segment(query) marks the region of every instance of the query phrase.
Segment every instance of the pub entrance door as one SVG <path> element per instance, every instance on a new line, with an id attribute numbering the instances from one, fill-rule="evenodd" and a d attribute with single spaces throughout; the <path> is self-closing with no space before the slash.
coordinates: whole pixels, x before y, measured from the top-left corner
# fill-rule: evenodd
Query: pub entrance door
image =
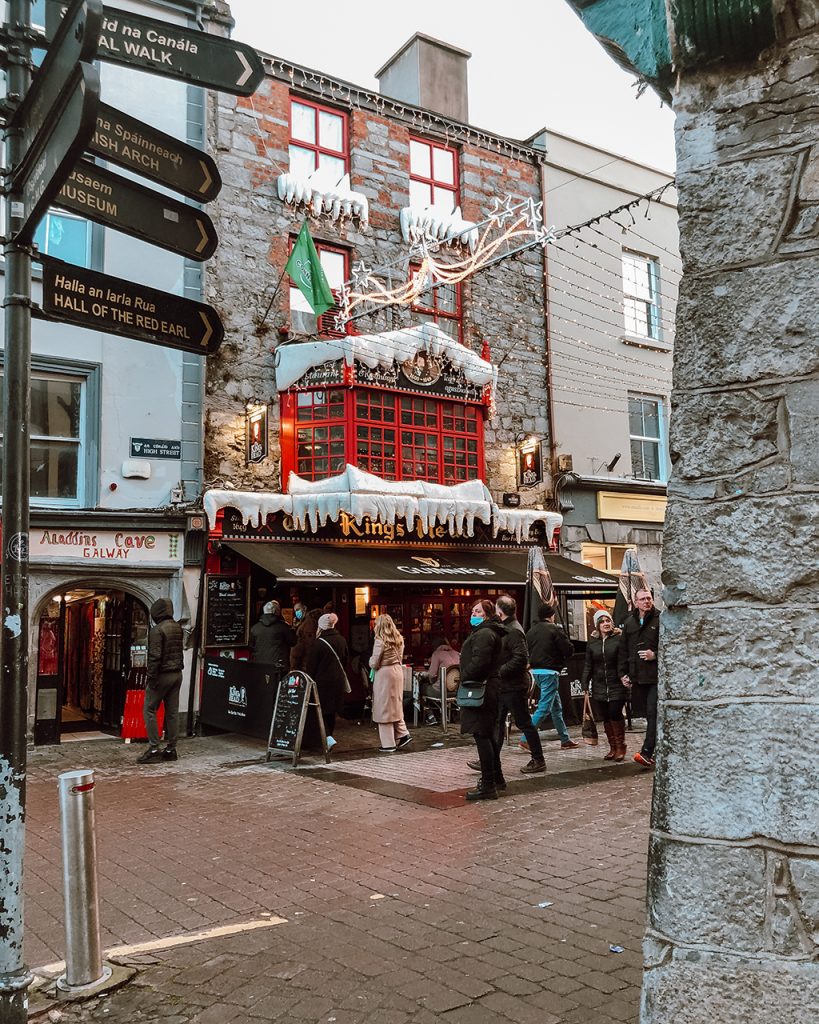
<path id="1" fill-rule="evenodd" d="M 38 627 L 37 670 L 34 740 L 36 744 L 56 743 L 68 733 L 90 731 L 116 732 L 120 729 L 129 677 L 146 666 L 149 618 L 146 606 L 132 595 L 116 590 L 96 590 L 75 588 L 54 594 L 40 616 Z"/>

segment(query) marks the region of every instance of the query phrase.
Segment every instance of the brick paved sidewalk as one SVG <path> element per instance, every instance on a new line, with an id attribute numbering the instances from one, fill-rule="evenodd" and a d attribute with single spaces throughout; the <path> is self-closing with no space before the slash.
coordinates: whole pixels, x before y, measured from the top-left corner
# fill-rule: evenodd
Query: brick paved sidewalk
<path id="1" fill-rule="evenodd" d="M 461 767 L 470 750 L 446 748 L 370 760 L 354 755 L 334 767 L 291 771 L 261 766 L 258 744 L 229 737 L 187 742 L 178 764 L 132 768 L 138 749 L 100 743 L 33 756 L 29 794 L 27 882 L 27 959 L 32 966 L 56 960 L 63 954 L 55 772 L 83 763 L 98 767 L 97 809 L 103 943 L 107 947 L 279 914 L 286 924 L 138 957 L 138 981 L 104 999 L 63 1011 L 65 1021 L 167 1021 L 176 1024 L 265 1020 L 382 1024 L 517 1022 L 526 1024 L 634 1022 L 638 1006 L 650 778 L 628 764 L 598 769 L 602 749 L 547 754 L 553 771 L 545 778 L 522 779 L 499 801 L 465 806 L 459 792 L 475 778 Z M 369 791 L 366 784 L 407 785 L 371 775 L 405 771 L 416 760 L 415 788 L 427 791 L 426 771 L 460 798 L 446 807 Z M 338 778 L 357 775 L 361 784 L 341 785 Z"/>

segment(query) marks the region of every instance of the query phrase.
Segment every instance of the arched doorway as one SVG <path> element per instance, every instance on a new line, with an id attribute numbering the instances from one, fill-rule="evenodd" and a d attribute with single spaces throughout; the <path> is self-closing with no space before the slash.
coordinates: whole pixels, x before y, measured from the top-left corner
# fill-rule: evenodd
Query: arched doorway
<path id="1" fill-rule="evenodd" d="M 80 732 L 119 732 L 129 678 L 134 683 L 144 672 L 147 662 L 149 618 L 147 607 L 132 594 L 117 589 L 99 589 L 74 585 L 51 595 L 43 608 L 38 620 L 36 662 L 37 670 L 34 742 L 38 744 L 57 743 L 68 734 Z"/>

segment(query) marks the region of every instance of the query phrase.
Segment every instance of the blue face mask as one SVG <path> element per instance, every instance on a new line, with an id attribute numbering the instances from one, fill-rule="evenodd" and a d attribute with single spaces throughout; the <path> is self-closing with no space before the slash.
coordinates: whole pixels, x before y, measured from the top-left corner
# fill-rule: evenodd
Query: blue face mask
<path id="1" fill-rule="evenodd" d="M 477 628 L 479 626 L 485 621 L 483 617 L 472 615 L 470 618 L 470 624 L 473 628 Z"/>
<path id="2" fill-rule="evenodd" d="M 297 621 L 303 618 L 303 612 L 301 609 L 297 609 L 294 614 Z"/>

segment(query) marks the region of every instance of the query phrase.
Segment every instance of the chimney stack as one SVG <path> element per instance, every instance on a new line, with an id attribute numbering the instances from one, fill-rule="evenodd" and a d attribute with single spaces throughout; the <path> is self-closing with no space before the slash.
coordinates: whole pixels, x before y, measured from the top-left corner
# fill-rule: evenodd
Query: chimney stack
<path id="1" fill-rule="evenodd" d="M 376 73 L 381 94 L 400 101 L 434 111 L 461 122 L 468 122 L 468 101 L 467 62 L 472 55 L 468 52 L 421 33 L 415 33 Z"/>

